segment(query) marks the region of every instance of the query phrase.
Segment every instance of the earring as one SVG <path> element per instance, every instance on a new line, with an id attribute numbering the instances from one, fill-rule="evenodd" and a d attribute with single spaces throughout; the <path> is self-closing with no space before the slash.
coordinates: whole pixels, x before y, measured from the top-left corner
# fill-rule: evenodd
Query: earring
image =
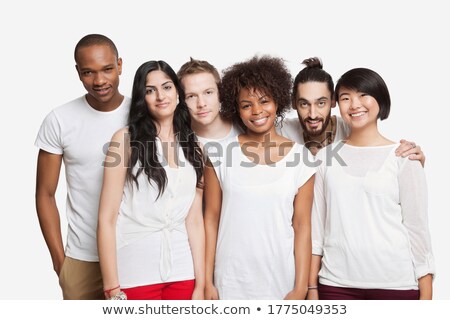
<path id="1" fill-rule="evenodd" d="M 179 102 L 179 96 L 177 95 L 176 103 L 178 106 Z"/>

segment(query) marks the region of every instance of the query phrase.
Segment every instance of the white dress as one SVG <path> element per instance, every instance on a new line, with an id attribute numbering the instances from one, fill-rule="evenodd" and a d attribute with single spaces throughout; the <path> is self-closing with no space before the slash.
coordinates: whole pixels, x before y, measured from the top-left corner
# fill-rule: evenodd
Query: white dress
<path id="1" fill-rule="evenodd" d="M 294 288 L 295 274 L 294 247 L 294 231 L 292 226 L 293 202 L 299 188 L 315 173 L 315 169 L 304 164 L 303 160 L 311 155 L 307 149 L 295 144 L 285 157 L 274 165 L 257 165 L 250 161 L 242 152 L 236 136 L 230 152 L 221 158 L 211 158 L 222 189 L 222 203 L 215 260 L 214 283 L 218 290 L 220 299 L 282 299 Z"/>
<path id="2" fill-rule="evenodd" d="M 317 158 L 322 161 L 315 178 L 314 202 L 312 214 L 312 228 L 313 254 L 322 256 L 322 265 L 319 275 L 319 282 L 326 285 L 366 289 L 418 289 L 417 279 L 430 273 L 434 274 L 434 264 L 427 218 L 427 191 L 424 171 L 419 162 L 395 156 L 395 150 L 399 144 L 374 147 L 356 147 L 340 142 L 327 146 L 318 153 Z M 328 156 L 331 149 L 340 150 L 332 157 Z"/>

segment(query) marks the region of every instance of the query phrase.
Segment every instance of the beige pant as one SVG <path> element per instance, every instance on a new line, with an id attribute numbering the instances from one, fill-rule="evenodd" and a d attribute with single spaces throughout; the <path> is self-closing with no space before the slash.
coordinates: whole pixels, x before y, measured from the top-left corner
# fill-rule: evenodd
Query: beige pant
<path id="1" fill-rule="evenodd" d="M 103 287 L 99 262 L 90 262 L 77 260 L 69 257 L 65 257 L 59 277 L 59 283 L 62 289 L 64 300 L 104 300 Z"/>

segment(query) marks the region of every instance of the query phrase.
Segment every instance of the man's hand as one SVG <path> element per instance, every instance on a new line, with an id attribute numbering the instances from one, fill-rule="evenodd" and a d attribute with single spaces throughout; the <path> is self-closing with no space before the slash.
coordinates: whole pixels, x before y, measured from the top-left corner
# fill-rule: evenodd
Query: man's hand
<path id="1" fill-rule="evenodd" d="M 396 149 L 396 156 L 408 157 L 411 160 L 419 160 L 423 168 L 424 166 L 425 160 L 425 156 L 421 149 L 421 147 L 412 142 L 403 139 L 401 140 L 400 141 L 401 145 Z"/>

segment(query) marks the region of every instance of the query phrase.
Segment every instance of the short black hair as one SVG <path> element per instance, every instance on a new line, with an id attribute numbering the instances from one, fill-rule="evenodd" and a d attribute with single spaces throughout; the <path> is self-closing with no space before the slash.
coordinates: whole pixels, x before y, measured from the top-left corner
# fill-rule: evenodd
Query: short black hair
<path id="1" fill-rule="evenodd" d="M 390 111 L 391 101 L 389 91 L 385 82 L 379 74 L 372 70 L 365 68 L 355 68 L 348 71 L 341 76 L 336 85 L 335 92 L 335 98 L 338 102 L 340 88 L 343 87 L 370 95 L 376 100 L 379 106 L 380 110 L 378 115 L 378 119 L 383 120 L 388 118 Z"/>
<path id="2" fill-rule="evenodd" d="M 113 41 L 109 38 L 103 35 L 99 34 L 89 34 L 80 39 L 79 41 L 75 47 L 74 54 L 74 58 L 76 62 L 77 60 L 77 53 L 80 48 L 82 48 L 97 45 L 106 45 L 110 47 L 113 51 L 116 56 L 118 60 L 119 56 L 117 48 Z"/>

